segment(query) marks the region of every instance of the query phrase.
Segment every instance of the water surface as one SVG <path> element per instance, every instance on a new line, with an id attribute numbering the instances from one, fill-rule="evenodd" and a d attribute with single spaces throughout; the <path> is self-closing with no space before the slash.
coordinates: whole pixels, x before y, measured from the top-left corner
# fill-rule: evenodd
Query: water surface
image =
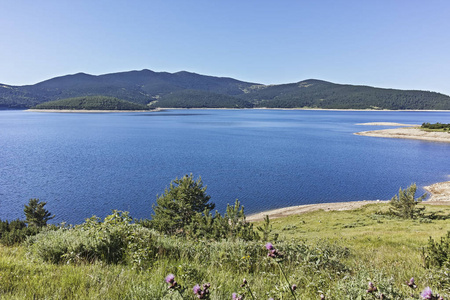
<path id="1" fill-rule="evenodd" d="M 171 110 L 166 112 L 143 113 L 42 113 L 22 111 L 0 111 L 0 219 L 24 218 L 23 207 L 30 198 L 38 198 L 48 203 L 46 207 L 56 216 L 54 222 L 78 223 L 93 215 L 104 217 L 113 209 L 128 210 L 134 218 L 150 218 L 157 194 L 162 194 L 172 179 L 191 173 L 202 178 L 218 210 L 223 213 L 227 204 L 239 199 L 244 205 L 247 213 L 294 205 L 328 202 L 385 199 L 390 199 L 400 188 L 415 182 L 419 187 L 449 179 L 449 144 L 422 141 L 355 136 L 353 132 L 390 127 L 354 125 L 367 122 L 395 122 L 413 124 L 442 122 L 450 124 L 450 112 L 338 111 L 268 110 Z"/>

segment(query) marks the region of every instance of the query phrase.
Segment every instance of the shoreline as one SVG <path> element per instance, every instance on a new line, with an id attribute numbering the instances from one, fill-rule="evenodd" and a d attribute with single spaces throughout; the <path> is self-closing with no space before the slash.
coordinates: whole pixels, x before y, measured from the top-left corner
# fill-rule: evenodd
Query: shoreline
<path id="1" fill-rule="evenodd" d="M 280 110 L 293 111 L 297 110 L 316 111 L 357 111 L 366 112 L 368 111 L 373 112 L 450 112 L 450 110 L 401 110 L 379 109 L 337 109 L 315 108 L 270 108 L 264 107 L 242 108 L 169 108 L 160 107 L 150 110 L 69 110 L 47 109 L 25 109 L 25 111 L 38 112 L 155 112 L 167 110 Z M 412 126 L 409 124 L 401 124 L 396 126 Z M 373 125 L 369 123 L 365 124 L 355 124 L 358 125 Z M 393 125 L 385 125 L 388 126 L 395 126 Z"/>
<path id="2" fill-rule="evenodd" d="M 111 113 L 138 112 L 155 112 L 162 111 L 162 109 L 156 108 L 158 109 L 146 110 L 82 110 L 72 109 L 74 110 L 66 109 L 27 109 L 24 111 L 35 112 L 42 112 L 63 113 Z"/>
<path id="3" fill-rule="evenodd" d="M 421 125 L 406 124 L 390 122 L 371 122 L 367 123 L 358 123 L 354 125 L 358 125 L 383 126 L 403 126 L 398 128 L 378 130 L 365 131 L 354 133 L 354 135 L 366 136 L 375 137 L 394 138 L 411 139 L 427 141 L 439 142 L 443 142 L 450 143 L 450 133 L 446 132 L 427 131 L 419 129 Z"/>
<path id="4" fill-rule="evenodd" d="M 160 107 L 156 109 L 167 110 L 289 110 L 299 110 L 322 111 L 361 111 L 365 112 L 369 111 L 378 112 L 450 112 L 450 110 L 412 110 L 414 109 L 408 110 L 402 110 L 380 109 L 337 109 L 315 108 L 309 108 L 305 107 L 299 108 L 270 108 L 266 107 L 238 108 L 203 108 L 205 107 L 199 108 L 168 108 Z"/>
<path id="5" fill-rule="evenodd" d="M 264 211 L 257 213 L 251 214 L 246 217 L 246 221 L 253 222 L 262 221 L 267 214 L 270 219 L 275 219 L 294 215 L 298 215 L 319 210 L 330 211 L 337 211 L 352 210 L 360 208 L 368 204 L 387 203 L 391 200 L 364 200 L 362 201 L 353 201 L 345 202 L 327 203 L 309 204 L 286 207 Z M 450 181 L 436 183 L 423 188 L 430 193 L 429 198 L 421 203 L 432 205 L 450 205 Z"/>
<path id="6" fill-rule="evenodd" d="M 366 131 L 354 133 L 356 135 L 374 137 L 393 138 L 410 139 L 426 141 L 450 143 L 450 134 L 447 132 L 434 132 L 426 131 L 422 130 L 417 127 L 399 127 L 401 128 Z"/>

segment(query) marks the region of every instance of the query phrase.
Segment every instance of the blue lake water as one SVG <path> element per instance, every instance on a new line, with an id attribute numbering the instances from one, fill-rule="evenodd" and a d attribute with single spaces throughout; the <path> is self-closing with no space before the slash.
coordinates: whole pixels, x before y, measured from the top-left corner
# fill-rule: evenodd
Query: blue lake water
<path id="1" fill-rule="evenodd" d="M 355 132 L 389 127 L 355 125 L 366 122 L 396 122 L 414 124 L 425 122 L 450 123 L 450 112 L 338 111 L 269 110 L 172 110 L 163 112 L 141 113 L 41 113 L 22 111 L 0 111 L 0 219 L 24 218 L 23 207 L 31 197 L 47 202 L 47 209 L 57 216 L 52 222 L 78 223 L 93 215 L 104 217 L 113 209 L 126 210 L 135 218 L 150 218 L 157 194 L 162 194 L 172 179 L 191 173 L 202 178 L 208 193 L 219 211 L 223 212 L 227 204 L 239 199 L 244 206 L 247 214 L 286 206 L 315 203 L 383 199 L 390 199 L 399 189 L 415 182 L 420 187 L 437 182 L 449 180 L 450 168 L 450 144 L 409 140 L 356 136 Z"/>

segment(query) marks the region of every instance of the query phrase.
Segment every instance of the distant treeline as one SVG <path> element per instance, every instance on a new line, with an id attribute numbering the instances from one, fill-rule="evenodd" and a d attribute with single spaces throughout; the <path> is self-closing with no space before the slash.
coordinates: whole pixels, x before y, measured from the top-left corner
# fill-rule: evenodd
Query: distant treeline
<path id="1" fill-rule="evenodd" d="M 450 124 L 440 123 L 438 122 L 433 124 L 427 123 L 423 123 L 421 127 L 426 129 L 439 130 L 450 130 Z"/>
<path id="2" fill-rule="evenodd" d="M 70 110 L 146 110 L 149 108 L 147 106 L 139 104 L 121 100 L 113 97 L 99 96 L 88 96 L 86 97 L 79 97 L 47 102 L 37 105 L 33 108 L 40 109 L 47 109 Z"/>

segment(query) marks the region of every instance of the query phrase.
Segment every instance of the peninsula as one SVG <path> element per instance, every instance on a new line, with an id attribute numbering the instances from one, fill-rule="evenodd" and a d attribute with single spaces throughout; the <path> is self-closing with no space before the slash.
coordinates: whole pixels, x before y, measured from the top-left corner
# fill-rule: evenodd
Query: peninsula
<path id="1" fill-rule="evenodd" d="M 368 123 L 356 124 L 359 125 L 368 125 L 391 126 L 405 126 L 397 128 L 369 131 L 353 133 L 356 135 L 376 137 L 390 138 L 394 138 L 411 139 L 428 141 L 437 142 L 441 142 L 450 143 L 450 133 L 445 131 L 427 131 L 423 129 L 418 125 L 405 124 L 377 122 L 375 123 Z"/>

